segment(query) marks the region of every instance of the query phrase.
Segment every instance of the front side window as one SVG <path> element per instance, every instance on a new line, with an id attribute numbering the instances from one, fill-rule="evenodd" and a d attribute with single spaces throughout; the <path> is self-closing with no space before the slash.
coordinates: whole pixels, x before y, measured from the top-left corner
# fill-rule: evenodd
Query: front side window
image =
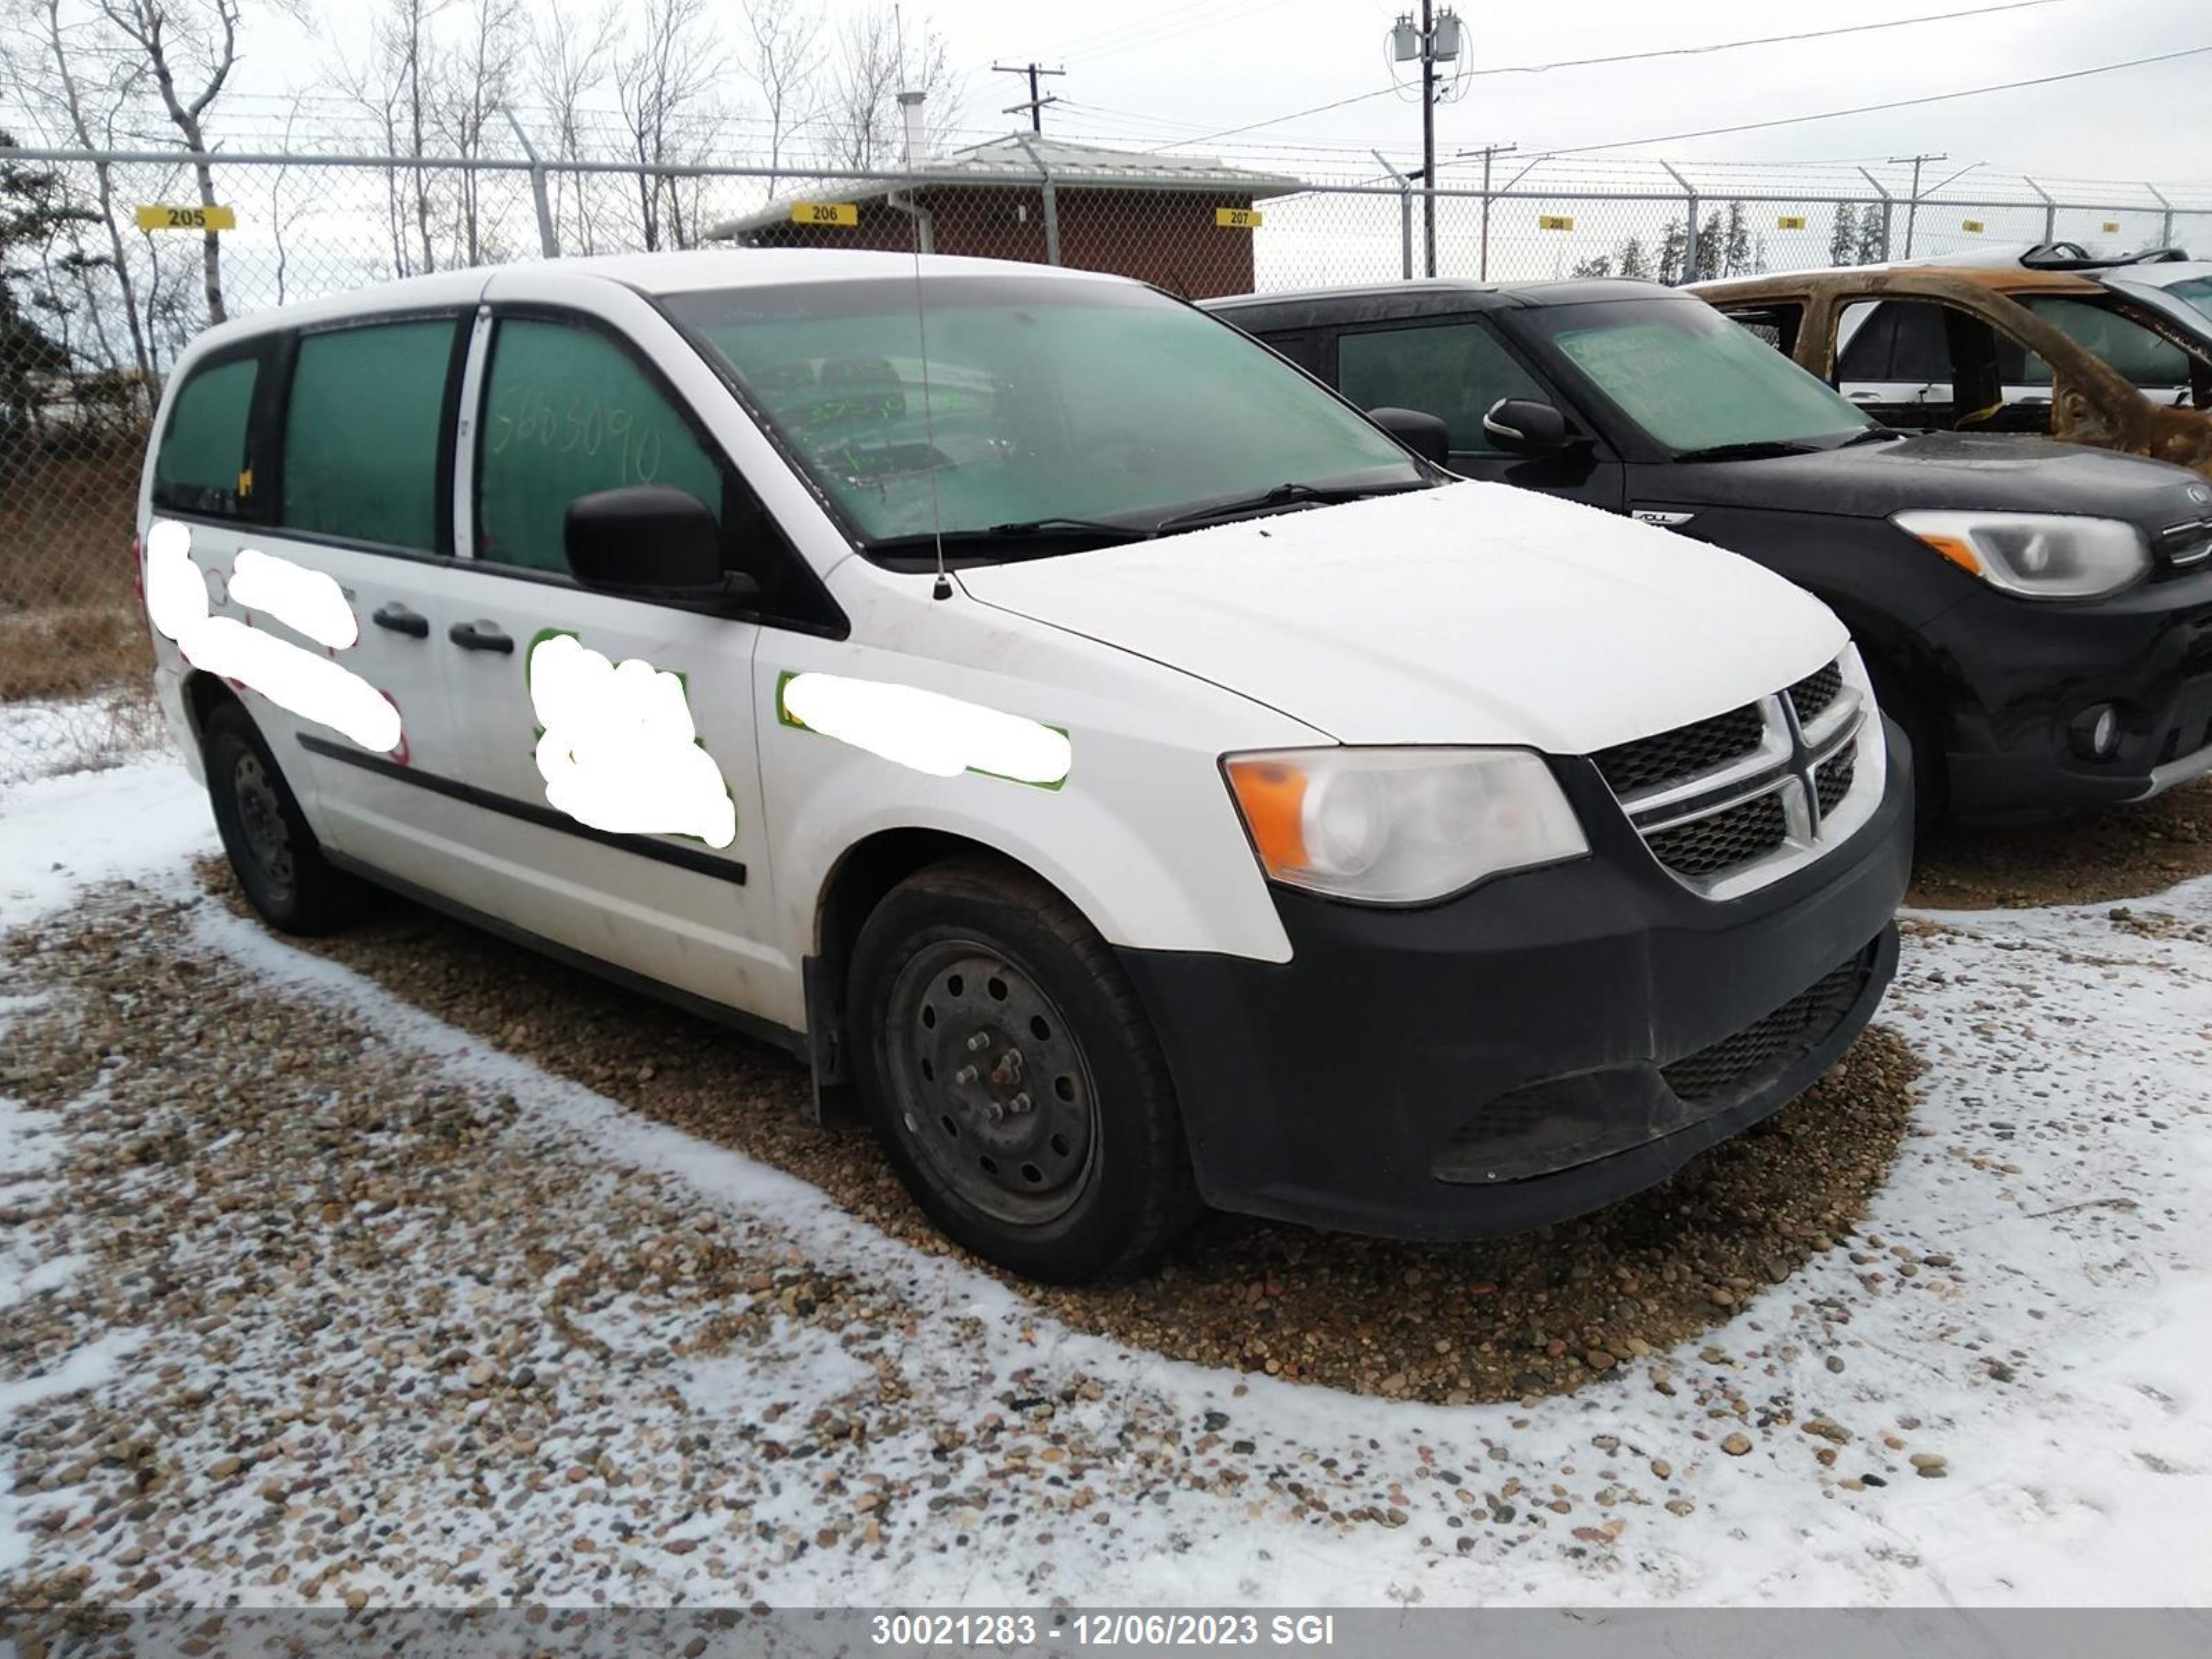
<path id="1" fill-rule="evenodd" d="M 440 441 L 448 374 L 459 324 L 452 316 L 309 333 L 299 342 L 285 419 L 281 521 L 288 528 L 410 550 L 431 552 L 438 549 Z"/>
<path id="2" fill-rule="evenodd" d="M 520 318 L 501 319 L 494 337 L 479 438 L 476 555 L 479 559 L 546 571 L 566 572 L 563 529 L 567 507 L 578 496 L 627 486 L 657 483 L 688 491 L 720 519 L 723 510 L 723 471 L 674 404 L 626 349 L 598 331 L 558 322 Z"/>
<path id="3" fill-rule="evenodd" d="M 2179 347 L 2102 304 L 2071 299 L 2030 298 L 2025 301 L 2030 310 L 2110 365 L 2136 386 L 2163 389 L 2190 385 L 2189 359 Z M 2027 383 L 2050 385 L 2051 369 L 2039 358 L 2027 359 Z"/>
<path id="4" fill-rule="evenodd" d="M 252 496 L 252 416 L 261 367 L 259 356 L 236 356 L 194 369 L 174 396 L 155 457 L 153 501 L 156 507 L 214 517 L 248 517 Z"/>
<path id="5" fill-rule="evenodd" d="M 1437 326 L 1346 333 L 1339 340 L 1339 375 L 1343 394 L 1364 409 L 1398 405 L 1433 415 L 1445 421 L 1450 450 L 1460 453 L 1497 453 L 1498 447 L 1484 429 L 1483 418 L 1502 398 L 1525 398 L 1548 403 L 1549 396 L 1515 360 L 1487 328 L 1473 322 Z"/>
<path id="6" fill-rule="evenodd" d="M 974 538 L 1035 521 L 1075 520 L 1151 525 L 1184 508 L 1231 501 L 1288 483 L 1337 489 L 1413 488 L 1427 480 L 1399 446 L 1329 394 L 1236 329 L 1143 288 L 1103 281 L 1019 276 L 823 282 L 803 288 L 741 289 L 669 295 L 662 304 L 737 383 L 800 465 L 836 503 L 865 546 L 943 535 Z"/>
<path id="7" fill-rule="evenodd" d="M 1517 314 L 1515 325 L 1547 339 L 1559 356 L 1654 441 L 1677 454 L 1744 444 L 1844 441 L 1875 423 L 1826 384 L 1707 305 L 1688 300 L 1638 300 L 1536 309 Z"/>

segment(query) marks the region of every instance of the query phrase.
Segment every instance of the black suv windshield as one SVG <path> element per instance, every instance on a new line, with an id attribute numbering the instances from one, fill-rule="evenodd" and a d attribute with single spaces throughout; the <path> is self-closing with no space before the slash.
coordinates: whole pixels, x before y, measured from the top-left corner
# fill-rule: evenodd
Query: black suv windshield
<path id="1" fill-rule="evenodd" d="M 1423 486 L 1430 478 L 1394 441 L 1238 331 L 1152 291 L 1122 283 L 1024 276 L 934 276 L 921 279 L 831 280 L 809 285 L 732 289 L 666 295 L 663 307 L 718 360 L 871 548 L 943 534 L 948 541 L 1027 543 L 1026 552 L 1066 550 L 1086 539 L 1150 534 L 1162 521 L 1220 503 L 1253 511 L 1295 510 L 1319 499 Z"/>
<path id="2" fill-rule="evenodd" d="M 1712 307 L 1685 296 L 1532 308 L 1514 313 L 1515 325 L 1553 352 L 1654 442 L 1678 457 L 1709 451 L 1774 453 L 1778 447 L 1832 448 L 1875 423 L 1827 386 Z"/>

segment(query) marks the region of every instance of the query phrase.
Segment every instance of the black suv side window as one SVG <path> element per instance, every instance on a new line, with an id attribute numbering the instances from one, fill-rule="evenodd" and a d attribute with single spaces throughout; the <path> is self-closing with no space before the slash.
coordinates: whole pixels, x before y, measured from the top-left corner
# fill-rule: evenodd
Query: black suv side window
<path id="1" fill-rule="evenodd" d="M 1486 328 L 1475 323 L 1344 333 L 1338 339 L 1339 390 L 1364 410 L 1392 405 L 1436 415 L 1446 422 L 1450 449 L 1456 453 L 1500 453 L 1483 428 L 1483 416 L 1502 398 L 1526 398 L 1549 403 L 1553 399 Z"/>
<path id="2" fill-rule="evenodd" d="M 155 455 L 152 498 L 155 507 L 210 517 L 254 519 L 255 414 L 266 347 L 258 345 L 245 351 L 228 350 L 195 368 L 175 393 Z"/>
<path id="3" fill-rule="evenodd" d="M 285 416 L 280 522 L 287 528 L 413 551 L 438 552 L 449 486 L 441 497 L 445 398 L 459 326 L 458 317 L 444 316 L 339 328 L 305 334 L 298 343 Z"/>

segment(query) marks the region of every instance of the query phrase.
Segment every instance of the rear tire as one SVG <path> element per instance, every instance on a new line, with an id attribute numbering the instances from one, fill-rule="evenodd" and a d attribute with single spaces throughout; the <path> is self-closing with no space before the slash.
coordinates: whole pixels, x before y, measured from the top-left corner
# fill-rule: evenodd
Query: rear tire
<path id="1" fill-rule="evenodd" d="M 325 934 L 343 926 L 356 915 L 359 884 L 328 864 L 272 754 L 244 708 L 226 701 L 209 714 L 202 731 L 202 753 L 213 812 L 229 862 L 251 905 L 264 920 L 283 932 L 303 935 Z"/>
<path id="2" fill-rule="evenodd" d="M 892 890 L 867 920 L 854 946 L 847 996 L 860 1090 L 875 1132 L 908 1191 L 941 1231 L 969 1250 L 1025 1277 L 1066 1284 L 1133 1273 L 1154 1259 L 1180 1235 L 1200 1209 L 1168 1071 L 1146 1013 L 1108 945 L 1064 897 L 1028 874 L 984 860 L 957 860 L 925 868 Z"/>

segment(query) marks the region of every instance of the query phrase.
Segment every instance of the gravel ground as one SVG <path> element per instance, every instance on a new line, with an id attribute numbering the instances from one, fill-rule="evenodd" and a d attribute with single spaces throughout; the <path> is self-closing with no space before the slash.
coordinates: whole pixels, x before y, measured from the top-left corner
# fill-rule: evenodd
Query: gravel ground
<path id="1" fill-rule="evenodd" d="M 1778 1130 L 1703 1161 L 1631 1233 L 1619 1218 L 1528 1246 L 1411 1256 L 1294 1231 L 1221 1223 L 1157 1286 L 1041 1301 L 988 1277 L 923 1236 L 865 1143 L 807 1127 L 796 1071 L 761 1050 L 405 911 L 314 957 L 272 939 L 162 854 L 151 884 L 85 890 L 6 942 L 0 1100 L 0 1604 L 367 1605 L 520 1600 L 661 1603 L 1633 1601 L 2160 1602 L 2199 1596 L 2212 1533 L 2212 1419 L 2196 1407 L 2212 1310 L 2203 1170 L 2212 1167 L 2212 886 L 2105 910 L 1914 918 L 1887 1015 L 1928 1071 L 1886 1038 L 1861 1047 L 1829 1112 L 1844 1122 L 1863 1071 L 1909 1127 L 1866 1110 L 1857 1143 Z M 1497 1359 L 1571 1392 L 1484 1404 Z M 100 786 L 169 823 L 151 775 Z M 1259 1340 L 1337 1389 L 1267 1376 Z M 1652 1352 L 1592 1364 L 1600 1342 L 1639 1328 Z M 817 1146 L 803 1182 L 765 1166 L 802 1141 Z M 1776 1230 L 1755 1210 L 1792 1207 L 1811 1237 Z M 1312 1358 L 1288 1334 L 1310 1321 L 1330 1336 Z M 1807 1164 L 1835 1212 L 1802 1208 Z M 1203 1361 L 1159 1358 L 1156 1325 Z M 1329 1302 L 1370 1304 L 1365 1333 Z"/>
<path id="2" fill-rule="evenodd" d="M 1917 850 L 1911 904 L 1928 908 L 1972 909 L 2100 903 L 2147 897 L 2212 871 L 2212 778 L 2146 801 L 2051 824 L 2002 830 L 1949 830 L 1923 840 Z"/>
<path id="3" fill-rule="evenodd" d="M 1159 1272 L 1120 1285 L 1060 1290 L 998 1275 L 1066 1325 L 1181 1359 L 1394 1397 L 1454 1403 L 1534 1396 L 1571 1389 L 1703 1331 L 1849 1230 L 1893 1160 L 1907 1121 L 1915 1061 L 1894 1036 L 1873 1030 L 1821 1083 L 1753 1133 L 1719 1146 L 1658 1188 L 1589 1218 L 1510 1239 L 1439 1246 L 1363 1238 L 1237 1217 L 1212 1215 Z M 407 903 L 379 900 L 380 919 L 307 948 L 364 975 L 440 1018 L 637 1111 L 799 1176 L 857 1217 L 927 1253 L 955 1253 L 921 1215 L 866 1133 L 823 1132 L 811 1121 L 806 1075 L 788 1057 Z M 202 861 L 198 876 L 236 915 L 249 914 L 223 862 Z"/>

